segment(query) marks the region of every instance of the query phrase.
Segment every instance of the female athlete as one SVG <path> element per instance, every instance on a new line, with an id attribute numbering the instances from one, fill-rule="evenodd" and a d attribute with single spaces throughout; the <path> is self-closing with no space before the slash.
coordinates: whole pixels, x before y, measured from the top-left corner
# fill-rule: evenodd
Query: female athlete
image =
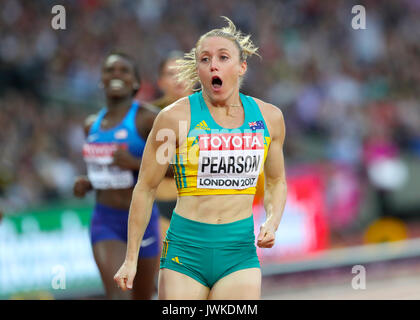
<path id="1" fill-rule="evenodd" d="M 227 27 L 212 30 L 200 37 L 196 45 L 179 63 L 178 78 L 192 87 L 199 81 L 202 90 L 179 100 L 161 111 L 157 117 L 145 147 L 138 181 L 134 190 L 130 209 L 127 252 L 125 261 L 113 278 L 123 291 L 132 288 L 132 283 L 137 271 L 136 258 L 140 244 L 149 221 L 156 190 L 166 171 L 170 159 L 178 190 L 178 198 L 162 250 L 159 277 L 159 299 L 259 299 L 261 292 L 261 274 L 260 265 L 256 251 L 252 207 L 258 177 L 264 170 L 265 182 L 264 204 L 266 212 L 266 221 L 261 225 L 256 244 L 263 249 L 274 246 L 276 231 L 279 225 L 286 201 L 286 182 L 282 148 L 285 136 L 285 127 L 282 112 L 275 106 L 240 92 L 240 86 L 247 69 L 247 57 L 256 54 L 257 49 L 248 36 L 241 33 L 229 19 L 225 18 L 228 23 Z"/>
<path id="2" fill-rule="evenodd" d="M 147 137 L 158 112 L 153 107 L 133 100 L 133 96 L 139 88 L 140 78 L 135 64 L 132 58 L 122 53 L 117 53 L 107 56 L 102 71 L 102 83 L 106 97 L 106 106 L 96 115 L 87 118 L 85 126 L 86 142 L 83 148 L 83 155 L 87 165 L 88 176 L 78 177 L 74 185 L 74 194 L 78 197 L 84 197 L 89 190 L 96 190 L 96 202 L 91 223 L 91 241 L 95 260 L 99 269 L 107 297 L 111 299 L 151 299 L 155 291 L 155 278 L 159 261 L 159 253 L 160 249 L 159 240 L 158 211 L 156 206 L 151 207 L 149 213 L 150 223 L 144 231 L 141 244 L 136 257 L 137 272 L 139 276 L 134 283 L 132 292 L 122 292 L 114 283 L 113 276 L 126 257 L 128 214 L 134 186 L 137 180 L 140 163 Z"/>

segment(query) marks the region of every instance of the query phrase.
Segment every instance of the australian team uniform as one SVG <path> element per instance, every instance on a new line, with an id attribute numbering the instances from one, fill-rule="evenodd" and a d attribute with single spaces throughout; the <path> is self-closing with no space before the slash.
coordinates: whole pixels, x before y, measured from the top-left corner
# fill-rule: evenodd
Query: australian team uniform
<path id="1" fill-rule="evenodd" d="M 134 187 L 138 177 L 138 170 L 126 170 L 112 164 L 113 160 L 113 153 L 119 148 L 123 148 L 127 150 L 135 157 L 140 159 L 143 153 L 145 145 L 145 141 L 138 133 L 136 126 L 136 116 L 138 109 L 142 106 L 137 102 L 133 102 L 132 106 L 120 124 L 113 128 L 109 129 L 101 129 L 101 122 L 106 113 L 106 108 L 101 110 L 96 120 L 91 127 L 85 144 L 83 148 L 83 154 L 87 167 L 88 177 L 94 189 L 125 189 Z M 116 239 L 127 242 L 127 233 L 129 210 L 116 209 L 97 203 L 96 202 L 91 223 L 91 232 L 90 236 L 92 245 L 99 241 Z M 159 232 L 158 219 L 159 213 L 157 208 L 154 204 L 149 224 L 145 232 L 139 253 L 139 257 L 151 257 L 159 254 Z"/>
<path id="2" fill-rule="evenodd" d="M 185 143 L 177 149 L 172 164 L 178 192 L 178 196 L 234 194 L 255 194 L 258 178 L 262 173 L 270 142 L 270 136 L 259 107 L 252 97 L 240 94 L 245 116 L 243 125 L 235 129 L 222 128 L 214 121 L 200 91 L 189 96 L 191 115 L 190 129 Z M 235 222 L 223 224 L 207 224 L 182 217 L 174 211 L 163 247 L 160 262 L 160 268 L 167 268 L 180 272 L 189 276 L 210 288 L 220 279 L 236 270 L 261 267 L 256 253 L 253 216 Z"/>

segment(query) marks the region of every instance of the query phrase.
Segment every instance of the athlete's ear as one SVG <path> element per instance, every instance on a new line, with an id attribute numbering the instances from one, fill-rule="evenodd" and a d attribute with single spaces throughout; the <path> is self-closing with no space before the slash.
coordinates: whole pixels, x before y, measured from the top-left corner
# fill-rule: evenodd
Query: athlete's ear
<path id="1" fill-rule="evenodd" d="M 240 63 L 240 67 L 239 74 L 240 77 L 244 76 L 247 70 L 247 63 L 248 62 L 244 61 Z"/>

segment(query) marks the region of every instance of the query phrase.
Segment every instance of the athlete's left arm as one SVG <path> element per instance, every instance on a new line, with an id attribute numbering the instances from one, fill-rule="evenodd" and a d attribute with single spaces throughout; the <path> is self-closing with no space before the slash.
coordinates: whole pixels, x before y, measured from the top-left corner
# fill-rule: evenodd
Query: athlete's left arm
<path id="1" fill-rule="evenodd" d="M 275 233 L 278 228 L 285 207 L 287 191 L 283 151 L 283 145 L 285 137 L 285 125 L 283 115 L 280 109 L 272 105 L 266 103 L 264 107 L 264 117 L 270 133 L 271 141 L 264 166 L 265 185 L 264 198 L 264 205 L 266 213 L 266 219 L 260 229 L 257 245 L 263 248 L 270 248 L 274 245 L 275 239 Z"/>

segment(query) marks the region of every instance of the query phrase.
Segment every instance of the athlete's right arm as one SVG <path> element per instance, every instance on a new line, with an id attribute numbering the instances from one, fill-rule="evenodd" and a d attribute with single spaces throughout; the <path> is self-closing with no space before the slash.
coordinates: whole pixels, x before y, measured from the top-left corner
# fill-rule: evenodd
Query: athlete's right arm
<path id="1" fill-rule="evenodd" d="M 125 261 L 114 277 L 114 279 L 122 290 L 131 289 L 137 267 L 138 254 L 143 236 L 150 219 L 153 205 L 157 188 L 164 177 L 169 165 L 169 161 L 173 156 L 176 150 L 177 145 L 183 141 L 179 139 L 179 121 L 185 118 L 185 101 L 174 104 L 172 108 L 166 108 L 160 112 L 156 118 L 151 131 L 147 139 L 145 149 L 143 155 L 139 173 L 139 177 L 133 192 L 129 213 L 128 226 L 128 241 Z"/>
<path id="2" fill-rule="evenodd" d="M 93 187 L 87 176 L 84 175 L 76 177 L 73 187 L 73 193 L 76 197 L 83 198 L 88 191 L 93 190 Z M 87 117 L 84 124 L 84 129 L 85 136 L 86 138 L 89 134 L 90 128 L 96 119 L 98 114 L 94 114 Z"/>

